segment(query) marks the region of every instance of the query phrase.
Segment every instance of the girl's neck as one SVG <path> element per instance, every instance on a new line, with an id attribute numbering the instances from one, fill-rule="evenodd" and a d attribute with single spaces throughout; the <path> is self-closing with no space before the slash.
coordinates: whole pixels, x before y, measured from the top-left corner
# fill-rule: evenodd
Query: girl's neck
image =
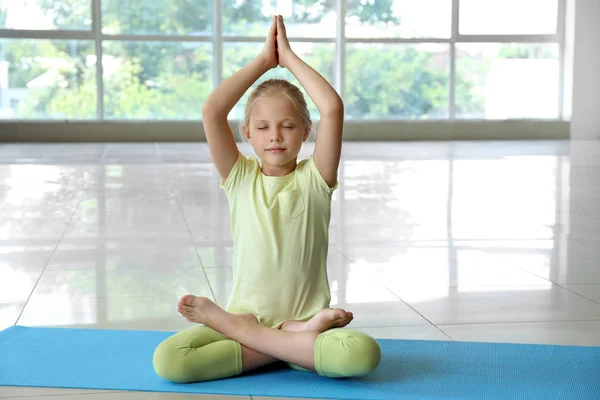
<path id="1" fill-rule="evenodd" d="M 285 176 L 291 173 L 295 170 L 297 163 L 297 158 L 294 158 L 293 160 L 283 165 L 272 165 L 263 163 L 261 169 L 263 174 L 267 176 Z"/>

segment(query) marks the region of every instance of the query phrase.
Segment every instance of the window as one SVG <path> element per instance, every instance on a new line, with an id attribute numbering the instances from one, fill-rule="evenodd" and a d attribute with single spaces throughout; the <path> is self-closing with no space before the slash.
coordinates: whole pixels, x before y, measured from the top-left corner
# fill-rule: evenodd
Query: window
<path id="1" fill-rule="evenodd" d="M 295 51 L 335 86 L 345 100 L 347 119 L 451 120 L 456 119 L 561 119 L 564 37 L 560 28 L 564 15 L 563 0 L 313 0 L 129 0 L 0 0 L 0 100 L 0 119 L 197 120 L 201 118 L 202 103 L 217 84 L 251 60 L 260 50 L 274 13 L 282 14 Z M 289 71 L 277 68 L 268 72 L 258 82 L 271 77 L 282 77 L 299 84 Z M 233 119 L 242 119 L 247 94 L 229 116 Z M 309 101 L 312 117 L 318 119 L 316 107 Z"/>
<path id="2" fill-rule="evenodd" d="M 107 119 L 166 119 L 179 120 L 200 119 L 202 103 L 212 88 L 212 64 L 211 59 L 212 47 L 210 43 L 189 42 L 137 41 L 105 41 L 103 47 L 104 112 Z"/>
<path id="3" fill-rule="evenodd" d="M 558 0 L 460 0 L 460 34 L 553 34 L 557 33 L 558 9 Z"/>
<path id="4" fill-rule="evenodd" d="M 457 75 L 462 78 L 457 81 L 456 116 L 460 118 L 496 119 L 533 118 L 547 119 L 556 118 L 558 109 L 559 77 L 558 46 L 554 44 L 512 43 L 461 43 L 456 45 Z"/>
<path id="5" fill-rule="evenodd" d="M 368 118 L 387 119 L 391 118 L 414 119 L 443 119 L 448 118 L 449 44 L 374 44 L 352 43 L 347 45 L 346 66 L 347 75 L 345 97 L 346 115 L 350 118 Z"/>
<path id="6" fill-rule="evenodd" d="M 0 0 L 0 28 L 28 30 L 90 30 L 92 25 L 91 4 L 90 0 Z"/>
<path id="7" fill-rule="evenodd" d="M 210 35 L 212 31 L 212 0 L 142 0 L 131 0 L 127 1 L 117 0 L 101 0 L 102 16 L 102 32 L 106 34 L 171 35 Z"/>
<path id="8" fill-rule="evenodd" d="M 0 110 L 0 115 L 8 119 L 95 119 L 97 107 L 96 97 L 96 59 L 93 41 L 32 39 L 0 39 L 0 52 L 6 67 L 0 69 L 0 81 L 5 85 L 5 89 L 0 86 L 0 91 L 7 90 L 13 99 L 18 99 L 18 106 Z"/>
<path id="9" fill-rule="evenodd" d="M 322 38 L 335 38 L 336 34 L 337 12 L 335 1 L 327 0 L 293 0 L 249 1 L 223 1 L 222 11 L 223 34 L 227 37 L 265 37 L 272 21 L 272 16 L 276 13 L 283 15 L 286 23 L 286 29 L 289 37 Z"/>
<path id="10" fill-rule="evenodd" d="M 350 1 L 345 19 L 346 37 L 351 38 L 451 38 L 452 0 L 420 0 L 400 1 Z"/>

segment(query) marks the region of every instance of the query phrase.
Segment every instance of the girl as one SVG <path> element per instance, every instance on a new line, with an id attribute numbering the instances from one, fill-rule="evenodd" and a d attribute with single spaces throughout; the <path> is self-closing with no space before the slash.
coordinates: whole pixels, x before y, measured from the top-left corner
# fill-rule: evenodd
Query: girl
<path id="1" fill-rule="evenodd" d="M 304 62 L 291 50 L 281 16 L 275 16 L 262 51 L 253 61 L 226 80 L 210 94 L 203 106 L 203 120 L 209 149 L 230 204 L 232 234 L 234 239 L 233 290 L 226 312 L 208 298 L 189 295 L 181 297 L 177 310 L 189 321 L 201 324 L 182 331 L 166 339 L 155 351 L 153 362 L 156 373 L 165 379 L 183 383 L 230 377 L 278 361 L 283 361 L 293 368 L 329 377 L 346 377 L 366 375 L 375 369 L 381 358 L 380 348 L 374 339 L 363 333 L 343 328 L 353 319 L 352 312 L 329 308 L 330 296 L 326 265 L 331 196 L 337 185 L 337 173 L 342 145 L 343 103 L 335 91 L 322 76 Z M 248 99 L 242 131 L 261 161 L 240 154 L 227 121 L 227 115 L 249 87 L 268 70 L 279 66 L 291 71 L 317 106 L 321 115 L 314 153 L 308 160 L 296 161 L 303 142 L 308 138 L 312 125 L 305 100 L 297 87 L 284 80 L 270 80 L 260 84 Z"/>

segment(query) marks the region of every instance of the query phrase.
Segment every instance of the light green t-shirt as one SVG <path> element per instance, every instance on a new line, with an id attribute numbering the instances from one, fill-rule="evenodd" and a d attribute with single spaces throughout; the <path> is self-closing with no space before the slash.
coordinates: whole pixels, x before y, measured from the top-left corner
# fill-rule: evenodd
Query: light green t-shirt
<path id="1" fill-rule="evenodd" d="M 294 171 L 283 177 L 265 176 L 257 159 L 250 156 L 245 158 L 241 152 L 227 179 L 220 184 L 228 196 L 231 219 L 231 230 L 234 242 L 233 261 L 233 290 L 226 310 L 235 313 L 249 312 L 257 316 L 262 326 L 277 327 L 286 320 L 307 320 L 323 308 L 329 307 L 330 292 L 327 274 L 328 234 L 331 209 L 331 197 L 338 184 L 330 188 L 316 167 L 312 158 L 300 161 Z"/>

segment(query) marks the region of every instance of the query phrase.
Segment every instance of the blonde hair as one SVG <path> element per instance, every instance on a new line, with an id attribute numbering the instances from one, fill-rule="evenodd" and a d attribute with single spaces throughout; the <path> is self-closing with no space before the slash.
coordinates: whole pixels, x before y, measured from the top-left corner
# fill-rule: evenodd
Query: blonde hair
<path id="1" fill-rule="evenodd" d="M 268 79 L 260 84 L 252 91 L 246 104 L 243 123 L 240 126 L 240 133 L 243 140 L 248 141 L 243 132 L 243 126 L 249 127 L 250 118 L 254 104 L 261 98 L 271 96 L 275 94 L 281 94 L 290 100 L 296 109 L 301 119 L 302 124 L 306 127 L 310 127 L 309 140 L 312 138 L 314 129 L 309 110 L 303 94 L 297 86 L 284 79 Z"/>

